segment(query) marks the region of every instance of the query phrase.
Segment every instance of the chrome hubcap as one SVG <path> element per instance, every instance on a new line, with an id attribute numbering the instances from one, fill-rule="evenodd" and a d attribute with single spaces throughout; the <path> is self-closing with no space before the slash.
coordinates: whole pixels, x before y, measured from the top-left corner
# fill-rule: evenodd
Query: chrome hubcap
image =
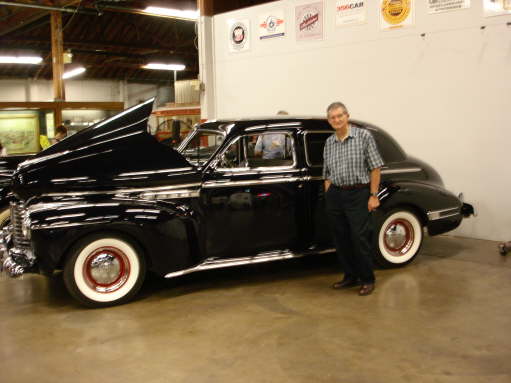
<path id="1" fill-rule="evenodd" d="M 110 254 L 106 253 L 101 253 L 92 260 L 91 265 L 91 269 L 90 271 L 92 278 L 100 284 L 109 284 L 113 282 L 118 278 L 121 268 L 119 260 Z"/>
<path id="2" fill-rule="evenodd" d="M 105 247 L 96 250 L 88 256 L 84 265 L 84 275 L 89 287 L 100 293 L 110 293 L 115 291 L 122 287 L 128 278 L 130 272 L 129 261 L 125 254 L 119 249 L 112 247 Z"/>
<path id="3" fill-rule="evenodd" d="M 407 253 L 413 244 L 414 240 L 414 234 L 412 225 L 408 221 L 401 219 L 396 219 L 389 223 L 385 229 L 384 234 L 384 240 L 385 246 L 388 252 L 395 256 L 401 256 Z"/>

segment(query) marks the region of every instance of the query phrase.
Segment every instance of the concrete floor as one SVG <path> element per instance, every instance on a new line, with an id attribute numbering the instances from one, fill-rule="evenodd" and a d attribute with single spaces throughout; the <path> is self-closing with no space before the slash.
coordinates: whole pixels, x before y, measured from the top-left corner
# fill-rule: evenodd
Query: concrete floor
<path id="1" fill-rule="evenodd" d="M 377 270 L 378 288 L 372 296 L 358 297 L 356 290 L 336 291 L 328 288 L 338 277 L 334 257 L 326 256 L 189 275 L 175 280 L 149 278 L 137 300 L 124 306 L 98 310 L 83 309 L 69 297 L 60 277 L 51 280 L 30 274 L 21 280 L 0 279 L 0 383 L 30 382 L 124 382 L 226 383 L 230 382 L 379 383 L 421 382 L 511 383 L 511 255 L 503 257 L 498 254 L 496 242 L 444 237 L 426 238 L 420 257 L 405 269 Z"/>

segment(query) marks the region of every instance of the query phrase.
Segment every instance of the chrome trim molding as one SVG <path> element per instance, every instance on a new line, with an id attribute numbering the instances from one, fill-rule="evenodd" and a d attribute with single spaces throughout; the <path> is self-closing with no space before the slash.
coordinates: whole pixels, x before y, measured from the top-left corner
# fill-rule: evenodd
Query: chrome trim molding
<path id="1" fill-rule="evenodd" d="M 196 266 L 189 268 L 166 274 L 164 278 L 172 278 L 200 271 L 231 267 L 275 261 L 287 259 L 298 258 L 308 255 L 315 254 L 325 254 L 336 250 L 334 249 L 326 249 L 321 251 L 301 253 L 295 253 L 290 250 L 287 249 L 283 250 L 279 250 L 260 253 L 252 257 L 246 257 L 227 259 L 208 258 L 202 263 Z"/>
<path id="2" fill-rule="evenodd" d="M 418 172 L 422 171 L 422 169 L 418 167 L 412 167 L 408 168 L 392 169 L 387 169 L 383 168 L 381 171 L 381 174 L 391 174 L 410 173 Z"/>
<path id="3" fill-rule="evenodd" d="M 432 211 L 427 212 L 428 219 L 431 221 L 450 217 L 459 215 L 461 214 L 460 207 L 455 207 L 453 208 L 449 208 L 440 210 Z"/>
<path id="4" fill-rule="evenodd" d="M 83 192 L 79 192 L 51 193 L 41 195 L 44 196 L 48 196 L 52 197 L 61 196 L 80 196 L 85 195 L 108 194 L 120 194 L 140 192 L 153 192 L 179 189 L 183 188 L 198 187 L 202 184 L 199 183 L 195 183 L 191 184 L 183 184 L 167 186 L 147 188 L 120 189 L 116 190 L 97 191 Z"/>
<path id="5" fill-rule="evenodd" d="M 183 168 L 180 168 L 166 169 L 151 171 L 144 171 L 134 172 L 122 173 L 118 175 L 118 177 L 122 177 L 138 175 L 147 175 L 165 173 L 171 173 L 185 171 L 193 170 L 193 168 L 191 167 L 187 167 Z"/>
<path id="6" fill-rule="evenodd" d="M 198 190 L 181 189 L 177 190 L 157 192 L 150 192 L 142 193 L 140 197 L 147 199 L 174 199 L 187 198 L 198 197 L 200 193 Z"/>
<path id="7" fill-rule="evenodd" d="M 242 186 L 259 185 L 279 183 L 285 182 L 289 183 L 294 182 L 301 181 L 304 179 L 301 177 L 280 177 L 278 178 L 274 178 L 263 180 L 256 181 L 252 180 L 242 181 L 206 181 L 203 185 L 204 188 L 229 187 L 234 186 Z"/>

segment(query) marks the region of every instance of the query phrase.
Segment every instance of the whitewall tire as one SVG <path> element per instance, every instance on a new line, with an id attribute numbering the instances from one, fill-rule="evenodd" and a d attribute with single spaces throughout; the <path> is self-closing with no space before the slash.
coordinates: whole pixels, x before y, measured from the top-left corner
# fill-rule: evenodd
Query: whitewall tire
<path id="1" fill-rule="evenodd" d="M 386 268 L 403 266 L 413 261 L 418 253 L 422 243 L 423 237 L 423 231 L 421 222 L 417 215 L 407 210 L 399 209 L 394 209 L 386 214 L 379 222 L 377 226 L 377 249 L 376 260 L 379 265 Z"/>
<path id="2" fill-rule="evenodd" d="M 139 291 L 145 276 L 145 262 L 140 250 L 134 243 L 118 235 L 106 234 L 87 237 L 78 242 L 71 252 L 64 269 L 64 281 L 71 295 L 83 304 L 90 307 L 102 307 L 120 304 L 129 300 Z"/>

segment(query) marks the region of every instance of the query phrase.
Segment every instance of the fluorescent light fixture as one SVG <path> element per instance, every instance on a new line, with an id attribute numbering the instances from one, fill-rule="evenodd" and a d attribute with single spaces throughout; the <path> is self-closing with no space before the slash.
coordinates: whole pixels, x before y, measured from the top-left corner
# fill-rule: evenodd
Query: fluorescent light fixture
<path id="1" fill-rule="evenodd" d="M 199 10 L 182 10 L 167 8 L 148 6 L 143 12 L 150 13 L 156 15 L 168 16 L 182 19 L 193 20 L 197 20 L 199 16 Z"/>
<path id="2" fill-rule="evenodd" d="M 64 73 L 62 77 L 64 79 L 66 79 L 77 76 L 78 75 L 85 72 L 87 70 L 83 67 L 79 67 Z"/>
<path id="3" fill-rule="evenodd" d="M 38 64 L 42 62 L 42 58 L 41 57 L 31 56 L 0 56 L 0 63 L 15 64 Z"/>
<path id="4" fill-rule="evenodd" d="M 180 71 L 185 69 L 185 65 L 179 64 L 172 64 L 154 63 L 150 63 L 148 64 L 143 66 L 143 68 L 148 69 L 163 70 L 176 71 Z"/>

